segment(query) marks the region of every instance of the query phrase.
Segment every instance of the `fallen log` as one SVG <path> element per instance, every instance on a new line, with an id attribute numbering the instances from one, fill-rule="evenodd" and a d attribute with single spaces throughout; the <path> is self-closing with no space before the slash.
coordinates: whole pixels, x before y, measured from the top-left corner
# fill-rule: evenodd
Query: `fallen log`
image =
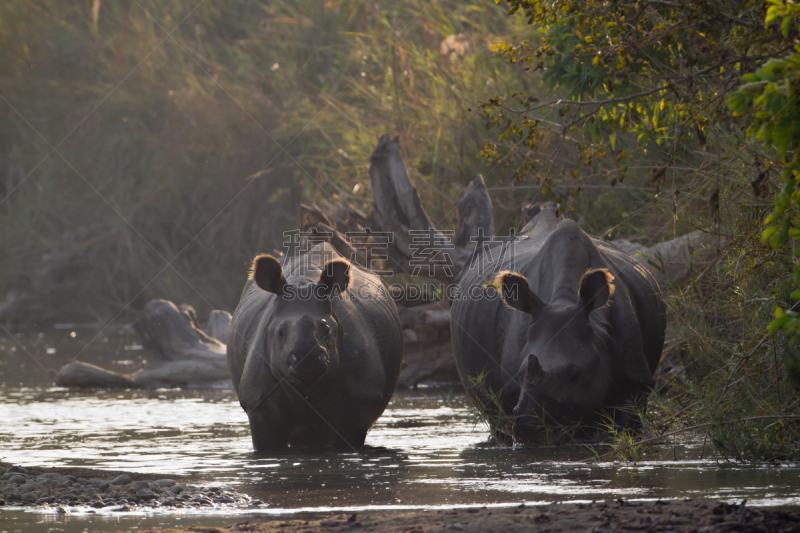
<path id="1" fill-rule="evenodd" d="M 403 307 L 398 309 L 404 336 L 404 359 L 398 385 L 402 388 L 413 388 L 423 381 L 456 382 L 458 378 L 450 337 L 450 310 L 448 304 L 445 300 L 412 307 Z"/>
<path id="2" fill-rule="evenodd" d="M 316 206 L 301 206 L 299 210 L 301 229 L 309 240 L 326 240 L 341 254 L 366 268 L 387 270 L 419 277 L 433 278 L 447 285 L 453 283 L 469 259 L 478 241 L 494 234 L 492 219 L 493 207 L 482 176 L 478 173 L 457 203 L 458 225 L 456 230 L 438 230 L 423 208 L 417 190 L 411 183 L 400 149 L 399 139 L 385 134 L 381 136 L 371 156 L 369 173 L 373 199 L 373 211 L 367 215 L 346 206 L 326 213 Z M 380 248 L 381 263 L 377 265 L 370 255 L 370 250 Z M 353 240 L 352 235 L 360 235 L 359 239 Z"/>
<path id="3" fill-rule="evenodd" d="M 166 388 L 230 388 L 230 383 L 226 355 L 226 345 L 220 339 L 227 338 L 227 327 L 230 323 L 230 314 L 223 311 L 213 311 L 205 332 L 198 327 L 194 308 L 185 304 L 178 307 L 168 300 L 151 300 L 145 307 L 143 316 L 134 323 L 134 328 L 141 337 L 143 346 L 150 356 L 146 367 L 131 374 L 124 374 L 101 368 L 87 363 L 77 362 L 64 366 L 55 376 L 55 381 L 59 386 L 82 388 L 139 388 L 143 389 Z"/>
<path id="4" fill-rule="evenodd" d="M 635 258 L 649 270 L 660 284 L 677 281 L 685 277 L 691 271 L 692 265 L 704 256 L 712 255 L 725 243 L 719 236 L 707 231 L 697 230 L 676 238 L 649 246 L 623 239 L 612 241 L 614 245 Z"/>
<path id="5" fill-rule="evenodd" d="M 214 310 L 210 313 L 208 322 L 203 332 L 208 336 L 224 344 L 227 344 L 227 338 L 232 318 L 232 316 L 228 311 Z"/>

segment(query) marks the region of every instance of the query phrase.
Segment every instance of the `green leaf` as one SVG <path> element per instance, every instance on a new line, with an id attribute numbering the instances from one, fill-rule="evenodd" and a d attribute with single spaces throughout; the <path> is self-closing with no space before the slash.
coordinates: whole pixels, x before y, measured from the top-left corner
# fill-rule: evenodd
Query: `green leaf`
<path id="1" fill-rule="evenodd" d="M 770 322 L 767 329 L 769 333 L 773 333 L 778 330 L 782 328 L 789 318 L 785 316 L 780 316 L 782 317 L 777 318 Z"/>
<path id="2" fill-rule="evenodd" d="M 787 216 L 783 221 L 780 233 L 780 237 L 779 239 L 780 245 L 784 246 L 788 242 L 789 236 L 788 236 L 791 223 L 791 219 Z"/>
<path id="3" fill-rule="evenodd" d="M 781 28 L 781 32 L 785 39 L 787 38 L 791 30 L 791 26 L 792 18 L 790 15 L 785 15 L 782 21 Z"/>
<path id="4" fill-rule="evenodd" d="M 778 231 L 778 227 L 776 226 L 771 226 L 764 230 L 764 231 L 761 238 L 762 243 L 764 243 L 768 242 L 773 235 Z"/>

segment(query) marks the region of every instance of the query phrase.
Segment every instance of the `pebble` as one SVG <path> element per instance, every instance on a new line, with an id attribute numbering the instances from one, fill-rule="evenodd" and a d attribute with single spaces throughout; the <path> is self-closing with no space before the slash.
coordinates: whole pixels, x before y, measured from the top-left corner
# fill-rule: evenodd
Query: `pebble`
<path id="1" fill-rule="evenodd" d="M 81 506 L 87 508 L 86 513 L 105 508 L 115 512 L 126 512 L 142 508 L 170 507 L 174 508 L 215 506 L 230 508 L 245 507 L 262 503 L 258 500 L 251 501 L 248 496 L 237 493 L 232 487 L 225 485 L 214 485 L 206 486 L 178 483 L 170 478 L 153 481 L 133 481 L 130 475 L 123 474 L 110 481 L 99 479 L 87 479 L 53 473 L 46 473 L 35 476 L 22 467 L 13 466 L 8 468 L 0 468 L 0 507 L 7 506 L 54 506 L 57 513 L 66 514 L 69 506 Z"/>
<path id="2" fill-rule="evenodd" d="M 138 498 L 141 500 L 149 501 L 158 498 L 157 494 L 151 490 L 147 489 L 143 489 L 138 491 Z"/>
<path id="3" fill-rule="evenodd" d="M 130 483 L 131 483 L 131 477 L 126 474 L 122 474 L 110 482 L 111 485 L 126 485 Z"/>

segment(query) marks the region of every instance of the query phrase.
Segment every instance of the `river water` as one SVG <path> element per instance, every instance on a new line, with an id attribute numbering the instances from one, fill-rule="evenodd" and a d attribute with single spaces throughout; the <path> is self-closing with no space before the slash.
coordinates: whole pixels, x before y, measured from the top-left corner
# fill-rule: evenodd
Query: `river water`
<path id="1" fill-rule="evenodd" d="M 5 388 L 0 393 L 0 460 L 22 465 L 87 467 L 173 475 L 189 475 L 230 485 L 266 503 L 261 516 L 341 510 L 430 508 L 476 505 L 503 505 L 613 499 L 703 498 L 746 499 L 753 505 L 800 505 L 800 466 L 746 466 L 699 459 L 703 443 L 690 441 L 657 449 L 649 460 L 633 464 L 584 462 L 592 454 L 582 447 L 534 448 L 494 448 L 484 446 L 488 429 L 475 421 L 462 392 L 455 386 L 398 392 L 367 438 L 368 449 L 362 453 L 286 453 L 258 456 L 252 453 L 247 420 L 231 391 L 181 391 L 177 390 L 76 393 L 61 389 Z M 47 513 L 0 510 L 0 533 L 58 529 L 74 531 L 189 524 L 202 520 L 205 525 L 230 525 L 245 514 L 232 519 L 230 511 L 211 517 L 182 511 L 172 514 L 122 516 L 113 512 L 73 513 L 66 518 Z"/>
<path id="2" fill-rule="evenodd" d="M 79 356 L 82 360 L 129 373 L 142 366 L 147 356 L 130 327 L 120 327 L 109 334 L 74 328 L 45 333 L 33 331 L 0 336 L 0 460 L 27 466 L 68 466 L 199 477 L 211 483 L 225 483 L 266 503 L 258 512 L 259 519 L 306 513 L 328 513 L 339 510 L 433 508 L 482 505 L 510 505 L 611 499 L 714 498 L 732 501 L 746 499 L 753 505 L 800 506 L 800 465 L 737 465 L 716 461 L 696 438 L 656 448 L 647 460 L 635 464 L 587 462 L 592 452 L 579 446 L 516 449 L 486 447 L 487 427 L 475 421 L 460 385 L 397 392 L 389 406 L 368 435 L 364 453 L 284 453 L 257 457 L 252 451 L 247 420 L 231 390 L 173 391 L 77 392 L 52 387 L 50 371 Z M 85 509 L 64 516 L 38 511 L 0 510 L 0 533 L 51 531 L 80 532 L 199 524 L 222 527 L 253 516 L 253 510 L 159 512 L 147 515 Z"/>

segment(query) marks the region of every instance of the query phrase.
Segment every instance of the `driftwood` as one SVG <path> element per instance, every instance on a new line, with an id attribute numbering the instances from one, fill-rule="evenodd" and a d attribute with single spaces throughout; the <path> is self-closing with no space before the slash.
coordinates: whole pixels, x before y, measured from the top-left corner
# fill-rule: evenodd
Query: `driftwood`
<path id="1" fill-rule="evenodd" d="M 301 228 L 308 238 L 326 240 L 344 256 L 368 268 L 394 271 L 421 277 L 433 278 L 447 285 L 453 283 L 471 255 L 477 241 L 483 236 L 493 236 L 492 214 L 493 208 L 481 174 L 475 177 L 457 204 L 458 226 L 456 231 L 438 230 L 422 207 L 417 190 L 411 183 L 402 156 L 398 138 L 382 135 L 370 159 L 369 173 L 373 198 L 373 211 L 367 215 L 351 208 L 341 207 L 325 214 L 316 206 L 300 206 L 299 213 Z M 382 245 L 379 252 L 373 252 L 375 244 Z M 354 234 L 362 236 L 357 241 L 351 239 Z"/>
<path id="2" fill-rule="evenodd" d="M 493 212 L 493 206 L 482 175 L 478 174 L 468 186 L 456 205 L 457 209 L 458 221 L 455 238 L 455 246 L 460 249 L 466 249 L 470 254 L 472 249 L 486 238 L 494 235 L 494 227 L 492 218 Z"/>
<path id="3" fill-rule="evenodd" d="M 405 307 L 398 309 L 404 336 L 404 361 L 398 385 L 404 388 L 414 387 L 424 381 L 452 382 L 458 380 L 450 337 L 450 310 L 447 302 L 441 301 L 413 307 Z"/>
<path id="4" fill-rule="evenodd" d="M 141 337 L 143 346 L 149 355 L 147 367 L 131 374 L 122 374 L 82 362 L 71 363 L 60 370 L 55 378 L 56 384 L 66 387 L 91 388 L 229 388 L 230 384 L 226 356 L 226 345 L 218 339 L 227 337 L 227 327 L 230 323 L 230 314 L 223 311 L 214 311 L 206 328 L 209 334 L 199 329 L 194 308 L 185 304 L 178 308 L 171 302 L 164 300 L 152 300 L 145 306 L 144 315 L 134 323 L 134 328 Z"/>
<path id="5" fill-rule="evenodd" d="M 612 243 L 635 258 L 647 268 L 661 284 L 680 280 L 689 273 L 693 264 L 703 256 L 710 256 L 721 246 L 725 243 L 721 238 L 707 231 L 698 230 L 679 237 L 650 246 L 644 245 L 624 239 L 616 240 Z"/>
<path id="6" fill-rule="evenodd" d="M 227 338 L 232 318 L 231 314 L 227 311 L 213 310 L 210 314 L 208 322 L 203 332 L 209 337 L 218 341 L 224 344 L 227 344 Z"/>

